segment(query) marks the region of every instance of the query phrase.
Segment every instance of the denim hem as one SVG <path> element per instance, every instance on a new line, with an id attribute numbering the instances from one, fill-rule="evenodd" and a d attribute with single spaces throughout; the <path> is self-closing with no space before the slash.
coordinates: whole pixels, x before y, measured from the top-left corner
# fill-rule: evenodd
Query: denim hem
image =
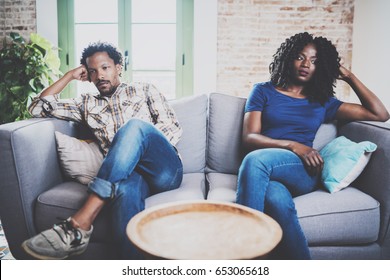
<path id="1" fill-rule="evenodd" d="M 116 185 L 110 182 L 97 177 L 95 177 L 88 185 L 88 192 L 90 192 L 94 193 L 100 197 L 100 198 L 107 199 L 111 199 L 114 197 L 115 193 Z"/>

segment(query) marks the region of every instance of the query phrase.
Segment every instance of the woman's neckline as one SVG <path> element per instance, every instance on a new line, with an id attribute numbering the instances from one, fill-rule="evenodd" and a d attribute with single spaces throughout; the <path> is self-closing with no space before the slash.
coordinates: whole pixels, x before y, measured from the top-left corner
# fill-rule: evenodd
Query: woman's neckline
<path id="1" fill-rule="evenodd" d="M 300 100 L 306 100 L 309 98 L 305 97 L 298 97 L 289 95 L 284 93 L 279 90 L 273 85 L 271 83 L 271 85 L 273 88 L 277 93 L 290 98 Z"/>

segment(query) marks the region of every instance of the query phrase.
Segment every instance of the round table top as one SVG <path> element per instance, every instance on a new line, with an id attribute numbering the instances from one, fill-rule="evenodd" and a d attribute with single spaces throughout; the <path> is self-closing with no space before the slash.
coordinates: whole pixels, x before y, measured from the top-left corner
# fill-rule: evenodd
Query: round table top
<path id="1" fill-rule="evenodd" d="M 247 207 L 233 203 L 202 201 L 187 201 L 164 204 L 149 208 L 135 215 L 127 225 L 127 234 L 132 243 L 149 257 L 163 259 L 250 259 L 261 258 L 267 254 L 281 241 L 282 231 L 278 223 L 265 214 Z"/>

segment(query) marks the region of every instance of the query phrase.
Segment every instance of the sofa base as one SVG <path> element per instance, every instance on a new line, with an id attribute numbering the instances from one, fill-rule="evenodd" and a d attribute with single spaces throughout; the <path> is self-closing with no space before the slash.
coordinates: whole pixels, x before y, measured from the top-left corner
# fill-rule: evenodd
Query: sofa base
<path id="1" fill-rule="evenodd" d="M 372 244 L 359 246 L 328 246 L 310 247 L 311 257 L 316 260 L 360 260 L 377 260 L 381 259 L 381 250 L 380 246 L 376 243 Z"/>

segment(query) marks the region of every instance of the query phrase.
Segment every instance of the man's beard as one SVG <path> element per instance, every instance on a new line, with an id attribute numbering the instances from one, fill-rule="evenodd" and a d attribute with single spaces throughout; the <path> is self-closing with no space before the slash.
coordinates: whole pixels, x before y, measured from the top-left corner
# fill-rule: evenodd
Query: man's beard
<path id="1" fill-rule="evenodd" d="M 98 90 L 102 96 L 109 96 L 113 94 L 116 90 L 117 87 L 112 86 L 111 82 L 107 80 L 99 80 L 96 84 L 96 86 Z M 104 87 L 101 87 L 102 86 Z"/>

